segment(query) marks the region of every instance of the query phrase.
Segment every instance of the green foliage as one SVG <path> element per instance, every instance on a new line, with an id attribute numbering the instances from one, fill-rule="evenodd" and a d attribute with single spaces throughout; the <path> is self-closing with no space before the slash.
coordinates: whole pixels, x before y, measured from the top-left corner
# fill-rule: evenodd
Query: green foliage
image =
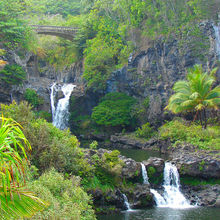
<path id="1" fill-rule="evenodd" d="M 28 183 L 29 188 L 34 192 L 41 198 L 48 201 L 50 205 L 47 209 L 39 213 L 32 218 L 35 219 L 52 219 L 56 216 L 57 219 L 70 219 L 91 220 L 96 219 L 93 211 L 91 205 L 91 200 L 89 196 L 83 190 L 80 186 L 80 178 L 72 175 L 71 179 L 65 179 L 64 176 L 53 169 L 45 173 L 37 180 Z"/>
<path id="2" fill-rule="evenodd" d="M 132 123 L 131 110 L 132 105 L 135 103 L 135 99 L 125 94 L 121 93 L 118 93 L 114 92 L 116 93 L 109 93 L 103 97 L 103 98 L 99 104 L 99 105 L 94 108 L 93 109 L 92 118 L 98 125 L 102 125 L 110 127 L 131 125 L 130 124 Z"/>
<path id="3" fill-rule="evenodd" d="M 38 96 L 38 95 L 34 89 L 27 88 L 24 94 L 24 97 L 27 102 L 28 100 L 28 104 L 29 103 L 35 108 L 42 104 L 43 104 L 44 100 Z"/>
<path id="4" fill-rule="evenodd" d="M 174 144 L 174 146 L 179 143 L 184 143 L 184 142 L 193 144 L 194 146 L 198 146 L 198 148 L 203 149 L 208 149 L 212 150 L 214 149 L 219 150 L 220 142 L 220 131 L 219 126 L 211 126 L 207 129 L 203 129 L 201 125 L 198 125 L 194 124 L 188 125 L 182 120 L 173 120 L 163 125 L 160 129 L 160 138 L 163 139 L 170 139 Z"/>
<path id="5" fill-rule="evenodd" d="M 156 169 L 155 168 L 150 166 L 150 167 L 147 168 L 147 171 L 149 178 L 152 178 L 155 173 L 156 173 Z"/>
<path id="6" fill-rule="evenodd" d="M 25 134 L 32 146 L 32 150 L 31 161 L 41 172 L 52 167 L 56 168 L 58 171 L 63 172 L 71 173 L 83 176 L 87 176 L 91 175 L 92 166 L 91 168 L 85 159 L 82 151 L 79 147 L 79 143 L 76 137 L 72 135 L 69 130 L 62 131 L 55 127 L 51 124 L 42 119 L 36 119 L 31 111 L 31 107 L 26 102 L 22 102 L 18 105 L 14 102 L 9 106 L 5 105 L 1 105 L 1 108 L 4 115 L 14 117 L 23 127 Z"/>
<path id="7" fill-rule="evenodd" d="M 195 119 L 199 112 L 202 120 L 201 113 L 202 110 L 204 112 L 204 116 L 205 128 L 207 122 L 205 109 L 210 108 L 218 110 L 220 103 L 220 86 L 216 86 L 216 87 L 212 89 L 212 85 L 214 84 L 216 80 L 214 76 L 217 70 L 217 67 L 209 72 L 211 73 L 203 72 L 201 65 L 195 65 L 191 70 L 190 68 L 187 77 L 187 81 L 180 81 L 176 82 L 173 88 L 175 94 L 170 97 L 169 102 L 166 108 L 176 114 L 176 113 L 190 111 L 196 111 Z"/>
<path id="8" fill-rule="evenodd" d="M 96 141 L 92 141 L 92 142 L 89 146 L 90 149 L 96 149 L 98 145 L 98 142 Z"/>
<path id="9" fill-rule="evenodd" d="M 1 35 L 0 42 L 1 42 L 6 46 L 12 48 L 14 48 L 20 45 L 24 47 L 27 47 L 28 41 L 31 41 L 32 39 L 30 28 L 28 27 L 22 14 L 25 13 L 26 8 L 25 6 L 26 2 L 25 1 L 15 0 L 2 0 L 0 3 L 0 37 Z"/>
<path id="10" fill-rule="evenodd" d="M 25 184 L 25 169 L 23 161 L 23 158 L 28 159 L 26 153 L 31 150 L 31 146 L 21 130 L 21 126 L 13 120 L 2 117 L 0 119 L 1 124 L 0 127 L 0 171 L 1 175 L 0 182 L 0 200 L 1 204 L 0 209 L 2 219 L 30 217 L 37 212 L 41 210 L 46 206 L 39 198 L 36 197 L 29 191 L 22 189 Z"/>
<path id="11" fill-rule="evenodd" d="M 48 111 L 39 111 L 35 112 L 36 117 L 44 119 L 49 122 L 53 121 L 52 120 L 52 114 L 47 112 Z"/>
<path id="12" fill-rule="evenodd" d="M 147 124 L 142 125 L 142 127 L 137 129 L 135 132 L 136 137 L 142 138 L 149 139 L 155 134 L 153 131 L 154 130 L 150 127 L 150 123 L 145 123 Z"/>
<path id="13" fill-rule="evenodd" d="M 209 185 L 211 185 L 220 184 L 220 179 L 209 179 L 207 180 L 194 177 L 184 176 L 185 177 L 180 177 L 181 184 L 193 186 Z"/>
<path id="14" fill-rule="evenodd" d="M 117 150 L 115 150 L 111 152 L 105 152 L 101 158 L 98 154 L 94 154 L 92 157 L 92 162 L 95 168 L 94 171 L 94 176 L 86 179 L 83 179 L 83 184 L 86 189 L 94 189 L 98 188 L 104 191 L 106 191 L 110 189 L 113 189 L 116 185 L 120 184 L 120 175 L 124 164 L 122 160 L 119 159 L 119 154 L 121 153 Z"/>
<path id="15" fill-rule="evenodd" d="M 139 124 L 143 124 L 147 122 L 147 118 L 148 110 L 150 104 L 150 100 L 149 97 L 146 97 L 146 98 L 140 101 L 132 107 L 132 117 L 133 115 L 136 119 L 137 118 Z"/>
<path id="16" fill-rule="evenodd" d="M 11 65 L 7 65 L 9 64 L 5 65 L 4 69 L 0 71 L 0 80 L 1 80 L 10 85 L 18 85 L 22 83 L 22 81 L 26 79 L 26 73 L 21 66 L 15 64 Z"/>

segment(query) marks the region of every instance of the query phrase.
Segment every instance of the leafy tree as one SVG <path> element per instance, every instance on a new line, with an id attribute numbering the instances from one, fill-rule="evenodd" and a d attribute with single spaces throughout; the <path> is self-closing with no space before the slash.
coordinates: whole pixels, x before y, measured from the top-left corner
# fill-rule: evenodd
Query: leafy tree
<path id="1" fill-rule="evenodd" d="M 23 188 L 25 183 L 25 172 L 23 160 L 22 156 L 27 160 L 26 150 L 27 151 L 31 150 L 31 147 L 28 141 L 25 137 L 21 129 L 20 125 L 11 119 L 0 117 L 1 124 L 0 131 L 0 174 L 1 172 L 0 181 L 0 204 L 1 202 L 0 211 L 1 217 L 6 219 L 13 218 L 17 218 L 30 217 L 37 212 L 43 209 L 45 205 L 39 198 L 35 197 L 32 193 L 28 191 Z"/>
<path id="2" fill-rule="evenodd" d="M 1 80 L 9 84 L 14 85 L 18 85 L 22 83 L 22 81 L 26 79 L 26 73 L 21 66 L 15 64 L 11 65 L 7 65 L 9 64 L 5 65 L 4 69 L 0 71 L 0 80 Z"/>
<path id="3" fill-rule="evenodd" d="M 27 89 L 26 90 L 24 94 L 24 97 L 26 101 L 27 101 L 36 108 L 37 107 L 41 104 L 43 104 L 43 99 L 39 97 L 35 90 L 29 88 Z"/>
<path id="4" fill-rule="evenodd" d="M 33 191 L 40 197 L 47 200 L 50 204 L 50 206 L 42 212 L 36 214 L 32 219 L 52 219 L 56 216 L 57 219 L 62 219 L 69 220 L 73 219 L 76 220 L 96 220 L 95 215 L 91 205 L 91 199 L 83 189 L 80 185 L 80 178 L 76 176 L 71 176 L 71 178 L 65 178 L 63 174 L 58 172 L 53 168 L 39 177 L 39 179 L 28 183 L 28 187 Z"/>
<path id="5" fill-rule="evenodd" d="M 31 33 L 30 29 L 26 24 L 25 20 L 23 16 L 23 13 L 25 13 L 26 7 L 26 1 L 14 0 L 1 0 L 0 3 L 0 42 L 4 43 L 7 47 L 16 47 L 19 45 L 23 45 L 21 46 L 27 47 L 27 43 L 30 39 L 31 37 Z"/>
<path id="6" fill-rule="evenodd" d="M 97 124 L 106 126 L 107 127 L 114 127 L 119 126 L 119 127 L 123 126 L 130 125 L 132 121 L 131 112 L 131 108 L 134 103 L 135 103 L 135 99 L 134 98 L 122 93 L 118 93 L 117 92 L 113 93 L 109 93 L 103 97 L 103 98 L 99 104 L 99 105 L 94 108 L 93 109 L 92 118 Z"/>
<path id="7" fill-rule="evenodd" d="M 201 65 L 196 65 L 191 69 L 190 69 L 187 75 L 187 80 L 181 81 L 176 82 L 173 88 L 175 94 L 170 97 L 169 102 L 166 108 L 176 114 L 182 112 L 192 111 L 196 111 L 194 121 L 199 113 L 200 119 L 202 125 L 202 111 L 204 116 L 204 127 L 206 128 L 207 124 L 206 111 L 209 108 L 218 109 L 220 104 L 220 86 L 216 86 L 216 87 L 212 89 L 214 82 L 216 81 L 214 75 L 218 69 L 216 68 L 210 71 L 210 73 L 206 72 L 203 72 Z"/>

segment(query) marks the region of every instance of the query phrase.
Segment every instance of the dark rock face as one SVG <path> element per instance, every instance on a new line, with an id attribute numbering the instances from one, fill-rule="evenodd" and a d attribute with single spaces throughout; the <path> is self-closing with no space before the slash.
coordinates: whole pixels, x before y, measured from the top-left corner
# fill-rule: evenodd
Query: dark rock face
<path id="1" fill-rule="evenodd" d="M 158 140 L 153 138 L 147 141 L 139 139 L 132 138 L 126 135 L 122 135 L 118 134 L 119 135 L 111 135 L 110 140 L 113 146 L 120 148 L 125 148 L 125 149 L 129 148 L 136 149 L 151 149 L 156 147 L 158 149 L 159 144 Z"/>
<path id="2" fill-rule="evenodd" d="M 188 196 L 188 199 L 192 202 L 190 203 L 196 204 L 200 206 L 207 206 L 220 207 L 219 198 L 220 200 L 220 185 L 205 185 L 203 186 L 192 186 L 187 189 L 189 190 L 185 190 L 185 192 Z"/>
<path id="3" fill-rule="evenodd" d="M 113 190 L 111 190 L 107 192 L 103 192 L 103 191 L 99 189 L 95 189 L 88 192 L 91 196 L 92 195 L 93 200 L 93 204 L 96 206 L 101 207 L 109 206 L 113 206 L 119 209 L 126 210 L 126 207 L 124 207 L 124 199 L 122 194 L 120 190 L 119 189 Z"/>
<path id="4" fill-rule="evenodd" d="M 153 167 L 155 168 L 156 172 L 160 174 L 163 173 L 165 164 L 163 159 L 162 158 L 150 157 L 147 161 L 143 161 L 143 165 L 144 164 L 146 168 Z"/>
<path id="5" fill-rule="evenodd" d="M 139 99 L 149 98 L 149 107 L 145 119 L 154 125 L 160 125 L 163 120 L 168 120 L 171 116 L 168 114 L 164 114 L 164 108 L 172 92 L 172 88 L 175 82 L 181 79 L 184 79 L 186 74 L 186 69 L 197 63 L 203 63 L 203 61 L 199 60 L 197 56 L 193 55 L 191 48 L 185 48 L 184 53 L 180 48 L 179 42 L 176 40 L 171 40 L 167 43 L 162 41 L 154 42 L 154 45 L 144 51 L 140 52 L 130 60 L 128 66 L 114 72 L 111 78 L 108 82 L 107 92 L 117 91 L 124 92 Z M 208 38 L 210 42 L 210 47 L 208 53 L 208 66 L 210 69 L 214 67 L 218 59 L 215 50 L 215 40 L 214 31 L 211 23 L 208 22 L 201 25 L 201 27 L 204 33 Z"/>
<path id="6" fill-rule="evenodd" d="M 193 146 L 189 144 L 184 144 L 186 145 L 180 146 L 177 148 L 173 149 L 172 156 L 173 160 L 172 160 L 176 165 L 181 175 L 185 176 L 189 176 L 207 179 L 212 178 L 220 179 L 220 155 L 216 154 L 220 152 L 215 151 L 209 152 L 200 150 L 196 150 Z"/>
<path id="7" fill-rule="evenodd" d="M 122 169 L 121 176 L 123 180 L 124 177 L 124 179 L 134 182 L 138 182 L 141 177 L 142 179 L 141 169 L 141 167 L 140 163 L 137 162 L 129 158 L 122 157 L 120 158 L 124 161 L 124 165 Z"/>
<path id="8" fill-rule="evenodd" d="M 132 208 L 141 208 L 152 207 L 154 202 L 153 199 L 153 195 L 151 194 L 149 185 L 143 185 L 137 184 L 133 192 L 133 201 Z"/>

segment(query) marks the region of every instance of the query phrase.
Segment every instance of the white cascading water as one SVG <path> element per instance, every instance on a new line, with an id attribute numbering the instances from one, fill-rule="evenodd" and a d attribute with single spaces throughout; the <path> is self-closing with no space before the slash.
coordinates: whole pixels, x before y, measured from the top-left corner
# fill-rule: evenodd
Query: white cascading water
<path id="1" fill-rule="evenodd" d="M 51 88 L 51 104 L 53 120 L 53 125 L 62 130 L 67 129 L 68 127 L 68 117 L 69 113 L 68 109 L 69 105 L 69 100 L 72 92 L 76 85 L 70 84 L 64 84 L 61 89 L 64 95 L 64 98 L 59 99 L 59 100 L 56 107 L 55 106 L 55 101 L 54 103 L 55 96 L 54 92 L 56 83 L 55 85 L 54 83 Z"/>
<path id="2" fill-rule="evenodd" d="M 150 191 L 154 196 L 155 201 L 157 205 L 157 206 L 161 206 L 164 205 L 162 206 L 166 205 L 166 203 L 164 199 L 156 190 L 152 189 L 150 189 Z"/>
<path id="3" fill-rule="evenodd" d="M 218 26 L 214 25 L 213 26 L 215 32 L 216 44 L 216 51 L 219 59 L 220 61 L 220 24 L 216 25 Z"/>
<path id="4" fill-rule="evenodd" d="M 181 208 L 188 208 L 192 207 L 185 197 L 184 196 L 180 191 L 180 184 L 178 171 L 175 165 L 171 164 L 170 162 L 166 162 L 165 164 L 164 173 L 164 185 L 163 183 L 164 193 L 162 197 L 156 190 L 151 189 L 151 192 L 154 196 L 156 204 L 159 207 Z"/>
<path id="5" fill-rule="evenodd" d="M 56 84 L 57 83 L 53 83 L 53 84 L 50 89 L 51 89 L 50 97 L 51 105 L 52 118 L 52 122 L 54 120 L 55 112 L 56 108 L 55 110 L 55 103 L 54 99 L 55 101 L 55 96 L 54 92 Z"/>
<path id="6" fill-rule="evenodd" d="M 127 211 L 131 211 L 132 209 L 131 210 L 130 205 L 127 198 L 125 194 L 121 194 L 123 195 L 124 202 L 125 208 L 126 206 Z"/>
<path id="7" fill-rule="evenodd" d="M 142 163 L 141 162 L 142 174 L 143 180 L 143 184 L 149 184 L 149 181 L 146 169 L 145 165 Z"/>

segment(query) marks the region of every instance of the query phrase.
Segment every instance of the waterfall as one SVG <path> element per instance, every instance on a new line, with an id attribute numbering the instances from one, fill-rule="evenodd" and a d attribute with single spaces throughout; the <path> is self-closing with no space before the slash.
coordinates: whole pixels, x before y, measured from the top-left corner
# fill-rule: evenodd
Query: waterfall
<path id="1" fill-rule="evenodd" d="M 215 32 L 216 44 L 216 49 L 217 55 L 220 61 L 220 24 L 216 26 L 214 24 L 213 27 Z"/>
<path id="2" fill-rule="evenodd" d="M 141 162 L 142 174 L 143 180 L 143 184 L 149 184 L 148 176 L 147 173 L 145 165 L 142 163 Z"/>
<path id="3" fill-rule="evenodd" d="M 127 211 L 131 211 L 132 209 L 131 210 L 130 205 L 127 198 L 125 194 L 121 194 L 123 195 L 124 202 L 124 206 L 125 206 Z"/>
<path id="4" fill-rule="evenodd" d="M 172 164 L 168 162 L 165 163 L 164 174 L 164 182 L 163 186 L 164 190 L 163 196 L 162 196 L 155 190 L 151 189 L 151 193 L 154 195 L 155 201 L 158 207 L 162 207 L 179 208 L 188 208 L 192 207 L 185 197 L 184 196 L 180 191 L 180 183 L 178 171 L 175 165 Z"/>
<path id="5" fill-rule="evenodd" d="M 150 191 L 153 195 L 156 203 L 158 207 L 159 206 L 163 206 L 167 204 L 166 203 L 164 199 L 156 190 L 152 189 L 150 189 Z"/>
<path id="6" fill-rule="evenodd" d="M 55 96 L 54 91 L 56 91 L 55 89 L 55 85 L 57 84 L 53 84 L 51 88 L 51 107 L 52 111 L 53 125 L 62 130 L 68 128 L 68 117 L 69 113 L 68 109 L 69 105 L 69 100 L 72 92 L 76 85 L 70 84 L 64 84 L 61 89 L 64 95 L 64 98 L 59 99 L 59 100 L 56 107 L 55 106 L 55 100 L 54 102 Z"/>
<path id="7" fill-rule="evenodd" d="M 54 120 L 55 112 L 55 96 L 54 92 L 56 84 L 57 83 L 53 83 L 53 84 L 50 89 L 51 89 L 50 97 L 51 105 L 52 118 L 52 122 Z"/>

